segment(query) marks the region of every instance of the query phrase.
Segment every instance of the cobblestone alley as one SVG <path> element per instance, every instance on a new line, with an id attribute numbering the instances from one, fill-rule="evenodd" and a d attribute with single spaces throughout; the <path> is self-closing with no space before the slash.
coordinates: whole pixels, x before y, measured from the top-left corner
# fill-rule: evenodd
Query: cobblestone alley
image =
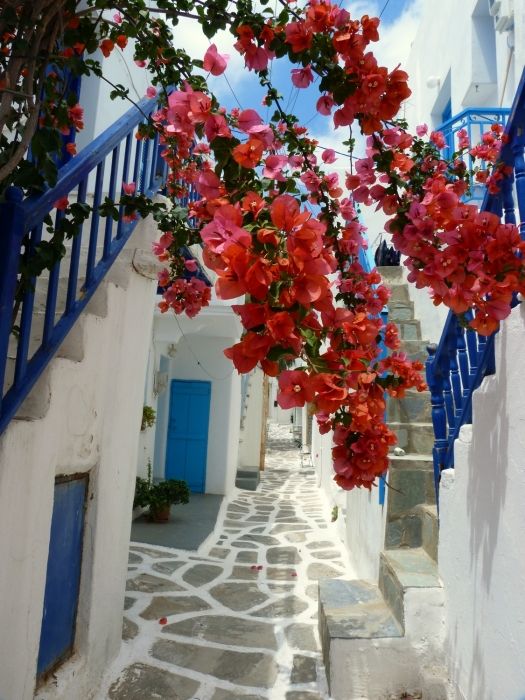
<path id="1" fill-rule="evenodd" d="M 302 467 L 299 451 L 293 443 L 289 426 L 270 425 L 265 470 L 257 492 L 237 490 L 223 505 L 215 531 L 197 552 L 131 544 L 129 578 L 126 596 L 122 651 L 105 678 L 97 700 L 327 700 L 328 695 L 317 630 L 317 579 L 324 577 L 349 576 L 343 551 L 330 518 L 330 510 L 316 486 L 314 473 L 306 466 Z"/>

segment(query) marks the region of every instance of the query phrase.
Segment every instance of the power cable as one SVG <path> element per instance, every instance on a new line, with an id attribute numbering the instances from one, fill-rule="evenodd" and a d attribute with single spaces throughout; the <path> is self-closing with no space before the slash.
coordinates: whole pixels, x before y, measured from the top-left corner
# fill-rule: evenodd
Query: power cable
<path id="1" fill-rule="evenodd" d="M 380 20 L 382 16 L 387 7 L 388 7 L 390 0 L 386 0 L 385 5 L 383 7 L 379 16 L 379 18 Z"/>
<path id="2" fill-rule="evenodd" d="M 194 352 L 187 337 L 183 331 L 181 327 L 178 319 L 175 314 L 175 320 L 177 324 L 182 337 L 184 338 L 187 347 L 197 364 L 204 373 L 209 377 L 214 380 L 223 381 L 231 377 L 233 373 L 234 368 L 233 367 L 229 373 L 223 377 L 218 377 L 213 374 L 206 369 L 197 356 Z"/>

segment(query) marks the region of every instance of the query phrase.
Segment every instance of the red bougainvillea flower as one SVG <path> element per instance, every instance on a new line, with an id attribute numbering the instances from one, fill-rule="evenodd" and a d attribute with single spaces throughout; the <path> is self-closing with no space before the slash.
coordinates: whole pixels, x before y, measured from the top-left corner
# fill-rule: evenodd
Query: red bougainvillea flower
<path id="1" fill-rule="evenodd" d="M 224 354 L 232 361 L 239 373 L 245 373 L 250 371 L 256 366 L 259 361 L 265 357 L 272 343 L 271 339 L 267 336 L 262 336 L 250 331 L 244 335 L 240 342 L 224 350 Z"/>
<path id="2" fill-rule="evenodd" d="M 67 195 L 65 195 L 65 196 L 61 198 L 54 202 L 53 206 L 55 209 L 63 211 L 64 210 L 69 206 L 69 201 Z"/>
<path id="3" fill-rule="evenodd" d="M 278 381 L 279 387 L 279 391 L 277 395 L 277 401 L 280 407 L 284 409 L 303 406 L 307 403 L 312 401 L 314 394 L 311 377 L 305 372 L 301 370 L 285 370 L 280 375 Z"/>
<path id="4" fill-rule="evenodd" d="M 251 138 L 246 143 L 240 144 L 232 150 L 232 156 L 237 163 L 243 167 L 249 169 L 253 169 L 260 163 L 264 150 L 264 145 L 260 140 Z"/>

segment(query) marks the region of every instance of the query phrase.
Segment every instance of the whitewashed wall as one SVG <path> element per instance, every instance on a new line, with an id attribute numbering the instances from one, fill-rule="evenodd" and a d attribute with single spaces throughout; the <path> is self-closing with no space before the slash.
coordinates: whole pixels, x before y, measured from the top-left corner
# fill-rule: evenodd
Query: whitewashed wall
<path id="1" fill-rule="evenodd" d="M 261 442 L 264 428 L 263 424 L 264 392 L 265 385 L 262 369 L 256 368 L 250 376 L 248 385 L 244 418 L 239 447 L 238 465 L 240 468 L 251 467 L 261 467 Z"/>
<path id="2" fill-rule="evenodd" d="M 138 102 L 146 96 L 146 89 L 150 85 L 149 74 L 146 70 L 135 65 L 133 58 L 133 43 L 131 40 L 123 51 L 116 46 L 109 57 L 104 59 L 101 53 L 100 58 L 105 76 L 114 84 L 121 84 L 129 89 L 129 96 L 132 102 L 119 98 L 111 101 L 110 94 L 114 88 L 107 81 L 96 79 L 82 79 L 79 103 L 84 109 L 85 127 L 77 136 L 76 140 L 79 150 L 87 145 L 97 136 L 110 126 L 121 116 L 132 107 L 133 102 Z"/>
<path id="3" fill-rule="evenodd" d="M 34 395 L 49 396 L 49 409 L 42 419 L 31 421 L 13 420 L 0 439 L 0 600 L 0 697 L 4 700 L 29 700 L 33 698 L 42 614 L 55 476 L 89 472 L 89 483 L 75 654 L 58 669 L 55 682 L 38 692 L 37 697 L 59 699 L 90 698 L 106 666 L 118 652 L 121 640 L 122 610 L 127 570 L 127 557 L 139 429 L 148 345 L 151 330 L 155 282 L 121 266 L 117 284 L 107 286 L 107 312 L 104 317 L 87 314 L 82 333 L 83 361 L 55 358 L 46 377 L 34 390 Z"/>
<path id="4" fill-rule="evenodd" d="M 317 481 L 331 507 L 337 507 L 338 513 L 337 522 L 340 539 L 346 543 L 349 559 L 356 577 L 377 582 L 379 570 L 379 554 L 384 547 L 384 534 L 386 511 L 386 505 L 380 506 L 377 487 L 370 492 L 364 489 L 357 489 L 347 492 L 343 491 L 333 480 L 334 474 L 331 455 L 332 443 L 332 432 L 321 436 L 313 420 L 311 457 L 317 477 Z"/>
<path id="5" fill-rule="evenodd" d="M 522 305 L 514 310 L 510 319 L 503 323 L 496 344 L 496 375 L 486 379 L 473 398 L 473 425 L 464 427 L 455 447 L 455 469 L 443 473 L 440 492 L 439 567 L 446 593 L 447 637 L 447 656 L 452 677 L 465 700 L 521 700 L 525 695 L 525 666 L 522 659 L 525 646 L 525 559 L 523 555 L 525 536 L 525 372 L 525 310 Z"/>

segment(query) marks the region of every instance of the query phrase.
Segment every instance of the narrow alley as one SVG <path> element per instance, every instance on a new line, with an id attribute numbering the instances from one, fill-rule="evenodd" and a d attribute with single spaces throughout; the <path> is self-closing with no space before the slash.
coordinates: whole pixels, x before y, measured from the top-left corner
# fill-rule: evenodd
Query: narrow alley
<path id="1" fill-rule="evenodd" d="M 317 629 L 317 580 L 323 577 L 351 576 L 327 503 L 317 488 L 313 471 L 301 462 L 301 455 L 292 440 L 290 426 L 269 425 L 265 472 L 256 492 L 237 490 L 233 497 L 223 503 L 215 530 L 197 551 L 131 544 L 122 649 L 103 681 L 97 700 L 327 700 L 328 694 Z"/>

